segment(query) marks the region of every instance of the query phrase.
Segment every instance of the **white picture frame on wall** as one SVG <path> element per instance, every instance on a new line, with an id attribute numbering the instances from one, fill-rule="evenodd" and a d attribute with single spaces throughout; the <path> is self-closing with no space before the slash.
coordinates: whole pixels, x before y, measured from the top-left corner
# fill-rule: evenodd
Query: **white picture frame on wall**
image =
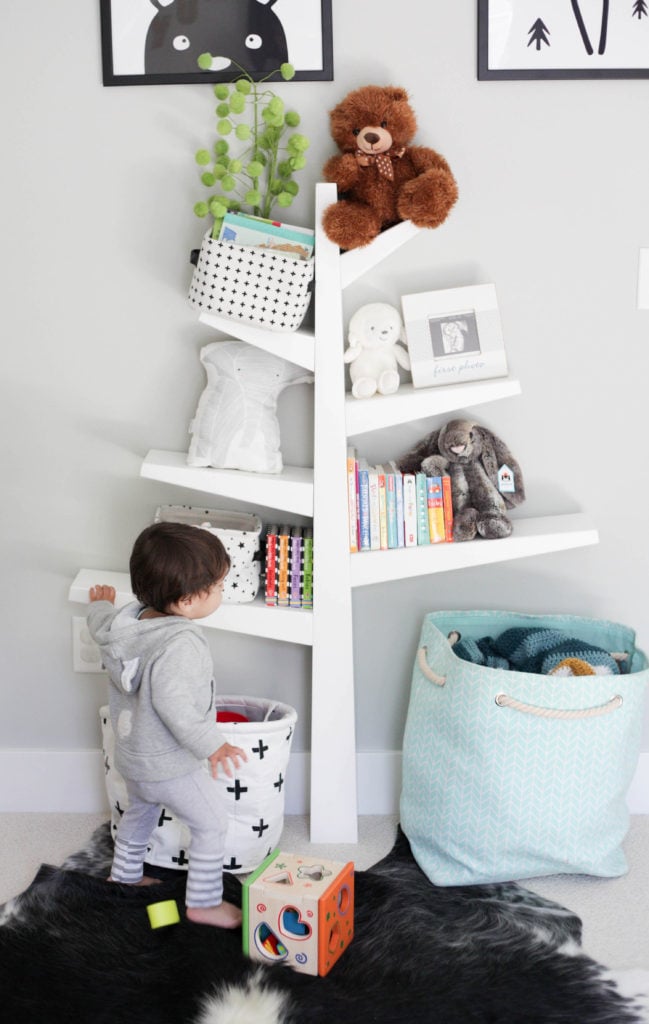
<path id="1" fill-rule="evenodd" d="M 616 4 L 606 0 L 497 0 L 478 0 L 478 80 L 640 78 L 649 78 L 649 48 L 646 41 L 649 28 L 649 5 L 646 0 L 630 0 Z"/>
<path id="2" fill-rule="evenodd" d="M 439 290 L 402 296 L 403 319 L 411 365 L 412 382 L 416 389 L 508 376 L 508 369 L 495 286 L 487 284 Z"/>

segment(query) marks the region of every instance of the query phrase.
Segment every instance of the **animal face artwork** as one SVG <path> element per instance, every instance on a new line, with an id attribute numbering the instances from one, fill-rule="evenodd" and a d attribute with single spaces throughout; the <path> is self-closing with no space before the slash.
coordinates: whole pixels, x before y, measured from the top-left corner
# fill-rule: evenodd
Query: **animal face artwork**
<path id="1" fill-rule="evenodd" d="M 172 0 L 165 3 L 161 0 L 150 0 L 156 11 L 147 33 L 145 45 L 145 74 L 178 74 L 199 72 L 198 57 L 208 51 L 213 57 L 211 71 L 239 70 L 238 65 L 250 73 L 273 71 L 288 59 L 286 36 L 280 19 L 273 10 L 276 0 Z"/>

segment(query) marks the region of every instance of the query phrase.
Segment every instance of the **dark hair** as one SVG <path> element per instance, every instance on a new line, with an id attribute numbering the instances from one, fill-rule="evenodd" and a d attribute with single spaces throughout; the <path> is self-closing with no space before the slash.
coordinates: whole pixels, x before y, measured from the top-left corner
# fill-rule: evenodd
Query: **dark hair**
<path id="1" fill-rule="evenodd" d="M 162 613 L 183 598 L 203 593 L 224 577 L 230 566 L 230 558 L 224 546 L 217 536 L 204 529 L 185 524 L 168 522 L 154 524 L 144 529 L 135 541 L 130 560 L 130 573 L 132 589 L 136 597 L 143 603 Z"/>

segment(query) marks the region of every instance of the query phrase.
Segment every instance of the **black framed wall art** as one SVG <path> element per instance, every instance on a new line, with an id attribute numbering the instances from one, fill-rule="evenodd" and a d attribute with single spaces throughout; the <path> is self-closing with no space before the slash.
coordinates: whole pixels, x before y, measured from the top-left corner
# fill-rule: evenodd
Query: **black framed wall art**
<path id="1" fill-rule="evenodd" d="M 634 78 L 649 77 L 649 0 L 520 0 L 478 0 L 478 80 L 509 79 Z"/>
<path id="2" fill-rule="evenodd" d="M 100 0 L 103 85 L 149 85 L 231 81 L 242 68 L 257 80 L 269 75 L 287 61 L 295 67 L 294 81 L 333 80 L 331 0 Z M 209 68 L 199 67 L 198 58 L 207 53 L 212 59 Z"/>

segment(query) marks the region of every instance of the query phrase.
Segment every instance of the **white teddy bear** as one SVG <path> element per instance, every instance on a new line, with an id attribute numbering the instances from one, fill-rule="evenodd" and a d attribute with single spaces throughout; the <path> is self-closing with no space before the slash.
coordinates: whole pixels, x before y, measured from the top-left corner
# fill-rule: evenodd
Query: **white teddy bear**
<path id="1" fill-rule="evenodd" d="M 405 341 L 405 333 L 399 310 L 386 303 L 370 303 L 359 308 L 351 318 L 348 331 L 348 348 L 344 355 L 345 362 L 350 364 L 350 375 L 352 383 L 352 393 L 355 398 L 369 398 L 377 392 L 386 396 L 397 392 L 400 380 L 397 363 L 405 369 L 410 369 L 410 360 L 407 350 L 398 342 Z"/>

